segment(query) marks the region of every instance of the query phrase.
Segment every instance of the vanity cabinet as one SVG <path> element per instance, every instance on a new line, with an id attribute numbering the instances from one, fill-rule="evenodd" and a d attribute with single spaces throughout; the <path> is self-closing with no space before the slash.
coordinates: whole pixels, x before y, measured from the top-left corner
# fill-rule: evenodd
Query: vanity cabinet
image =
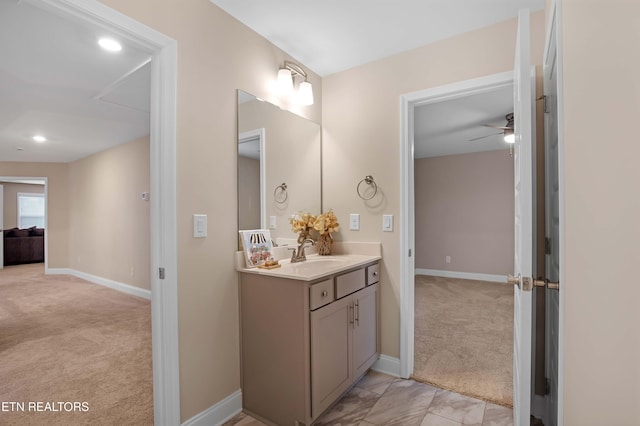
<path id="1" fill-rule="evenodd" d="M 378 357 L 377 340 L 377 313 L 378 285 L 374 284 L 316 310 L 311 312 L 311 349 L 312 413 L 314 418 L 318 416 L 348 389 L 355 380 L 365 373 Z"/>
<path id="2" fill-rule="evenodd" d="M 343 271 L 310 281 L 247 273 L 240 273 L 241 349 L 243 407 L 245 411 L 269 424 L 287 426 L 311 424 L 364 374 L 379 357 L 379 294 L 377 278 L 377 261 L 347 271 Z"/>

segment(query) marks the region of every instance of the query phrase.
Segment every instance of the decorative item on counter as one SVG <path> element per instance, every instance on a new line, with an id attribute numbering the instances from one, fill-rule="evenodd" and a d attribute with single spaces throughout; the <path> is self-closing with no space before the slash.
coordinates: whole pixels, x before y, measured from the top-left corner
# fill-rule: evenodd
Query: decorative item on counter
<path id="1" fill-rule="evenodd" d="M 265 261 L 266 262 L 262 265 L 258 265 L 258 268 L 267 269 L 273 269 L 281 267 L 278 260 L 274 260 L 274 259 L 272 256 L 269 260 Z"/>
<path id="2" fill-rule="evenodd" d="M 300 244 L 306 239 L 310 238 L 310 230 L 313 229 L 316 218 L 315 216 L 307 212 L 302 212 L 302 211 L 294 214 L 289 220 L 292 227 L 293 232 L 299 233 L 297 241 Z"/>
<path id="3" fill-rule="evenodd" d="M 270 231 L 265 229 L 260 229 L 256 230 L 243 230 L 239 231 L 243 245 L 247 267 L 250 268 L 265 264 L 269 259 L 273 259 L 271 251 L 272 245 L 271 240 Z"/>
<path id="4" fill-rule="evenodd" d="M 337 218 L 332 210 L 329 210 L 328 212 L 321 214 L 316 217 L 312 228 L 320 234 L 317 243 L 318 255 L 332 255 L 332 248 L 333 240 L 332 233 L 339 231 L 339 224 Z"/>

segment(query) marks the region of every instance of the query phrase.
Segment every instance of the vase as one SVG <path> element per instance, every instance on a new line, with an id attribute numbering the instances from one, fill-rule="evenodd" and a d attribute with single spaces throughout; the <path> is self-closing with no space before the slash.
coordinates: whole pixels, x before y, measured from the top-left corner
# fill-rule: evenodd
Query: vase
<path id="1" fill-rule="evenodd" d="M 332 255 L 332 249 L 333 239 L 330 233 L 325 234 L 321 234 L 318 239 L 317 246 L 317 251 L 319 255 Z"/>

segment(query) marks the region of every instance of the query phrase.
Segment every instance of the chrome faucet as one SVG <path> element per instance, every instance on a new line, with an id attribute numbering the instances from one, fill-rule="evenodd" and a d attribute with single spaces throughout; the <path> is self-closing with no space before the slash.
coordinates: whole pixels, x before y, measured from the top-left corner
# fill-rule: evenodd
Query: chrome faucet
<path id="1" fill-rule="evenodd" d="M 311 239 L 304 239 L 299 245 L 297 249 L 293 249 L 292 256 L 290 262 L 293 263 L 301 262 L 306 260 L 305 249 L 305 244 L 307 243 L 311 243 L 311 245 L 315 245 L 315 241 Z"/>

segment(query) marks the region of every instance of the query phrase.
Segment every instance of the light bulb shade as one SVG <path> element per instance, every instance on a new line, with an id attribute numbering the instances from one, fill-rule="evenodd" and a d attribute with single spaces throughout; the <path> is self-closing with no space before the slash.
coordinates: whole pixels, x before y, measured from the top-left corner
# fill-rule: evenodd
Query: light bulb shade
<path id="1" fill-rule="evenodd" d="M 277 83 L 278 90 L 281 95 L 288 96 L 293 93 L 293 80 L 291 71 L 283 68 L 278 70 Z"/>
<path id="2" fill-rule="evenodd" d="M 304 81 L 300 83 L 298 90 L 298 103 L 302 105 L 312 105 L 314 102 L 312 84 L 307 81 Z"/>
<path id="3" fill-rule="evenodd" d="M 514 130 L 506 130 L 504 133 L 504 141 L 511 144 L 515 143 L 515 135 L 513 131 Z"/>

